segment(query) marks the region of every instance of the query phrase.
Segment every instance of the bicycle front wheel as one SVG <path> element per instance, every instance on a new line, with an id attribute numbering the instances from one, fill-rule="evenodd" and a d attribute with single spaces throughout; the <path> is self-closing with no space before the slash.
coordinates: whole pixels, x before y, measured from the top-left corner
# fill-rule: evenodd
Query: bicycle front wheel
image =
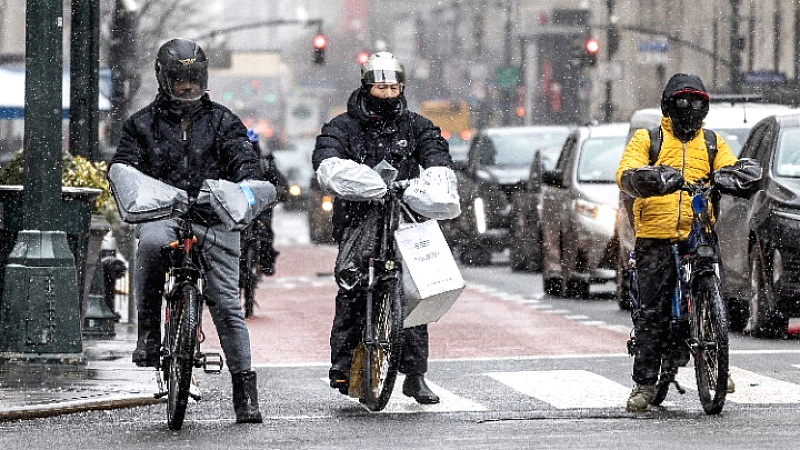
<path id="1" fill-rule="evenodd" d="M 187 406 L 191 382 L 192 372 L 195 362 L 195 354 L 198 342 L 198 318 L 199 293 L 195 285 L 187 284 L 181 288 L 180 296 L 174 302 L 174 308 L 171 308 L 170 327 L 168 332 L 172 333 L 169 348 L 169 362 L 167 370 L 167 390 L 168 394 L 167 410 L 168 427 L 173 430 L 178 430 L 182 427 Z"/>
<path id="2" fill-rule="evenodd" d="M 402 318 L 402 286 L 397 279 L 382 282 L 377 285 L 373 293 L 372 336 L 365 336 L 364 349 L 364 362 L 362 368 L 362 389 L 361 402 L 372 411 L 379 411 L 385 408 L 391 395 L 400 363 L 400 354 L 402 350 L 403 335 Z"/>
<path id="3" fill-rule="evenodd" d="M 719 281 L 715 275 L 710 274 L 701 276 L 696 283 L 692 298 L 691 323 L 692 338 L 696 344 L 694 351 L 695 370 L 699 397 L 704 411 L 708 414 L 717 414 L 722 411 L 726 397 L 729 372 L 729 354 L 726 309 L 720 294 Z"/>

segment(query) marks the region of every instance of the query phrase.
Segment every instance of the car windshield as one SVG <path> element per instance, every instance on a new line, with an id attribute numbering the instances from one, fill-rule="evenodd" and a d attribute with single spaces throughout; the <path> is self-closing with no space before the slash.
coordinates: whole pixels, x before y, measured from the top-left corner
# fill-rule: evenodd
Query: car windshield
<path id="1" fill-rule="evenodd" d="M 310 153 L 301 149 L 287 149 L 283 150 L 277 150 L 273 152 L 277 168 L 286 178 L 290 184 L 297 184 L 302 187 L 307 186 L 313 174 Z"/>
<path id="2" fill-rule="evenodd" d="M 800 178 L 800 129 L 797 128 L 783 129 L 779 138 L 777 153 L 773 165 L 773 169 L 778 176 Z"/>
<path id="3" fill-rule="evenodd" d="M 717 132 L 729 146 L 732 153 L 737 157 L 740 153 L 749 133 L 750 129 L 739 128 L 733 129 L 725 129 L 715 128 L 713 131 Z"/>
<path id="4" fill-rule="evenodd" d="M 542 170 L 552 170 L 556 168 L 557 162 L 560 155 L 562 148 L 561 144 L 555 146 L 551 146 L 539 149 L 541 158 Z"/>
<path id="5" fill-rule="evenodd" d="M 620 162 L 622 154 L 626 144 L 626 136 L 614 136 L 612 137 L 600 137 L 587 139 L 582 145 L 580 157 L 578 164 L 577 179 L 581 182 L 604 183 L 610 183 L 615 182 L 615 174 Z"/>
<path id="6" fill-rule="evenodd" d="M 531 164 L 536 150 L 541 148 L 563 143 L 566 139 L 568 130 L 559 131 L 540 131 L 523 134 L 519 133 L 503 135 L 499 134 L 491 135 L 486 145 L 482 146 L 480 155 L 481 165 L 487 165 L 521 167 L 527 167 Z"/>

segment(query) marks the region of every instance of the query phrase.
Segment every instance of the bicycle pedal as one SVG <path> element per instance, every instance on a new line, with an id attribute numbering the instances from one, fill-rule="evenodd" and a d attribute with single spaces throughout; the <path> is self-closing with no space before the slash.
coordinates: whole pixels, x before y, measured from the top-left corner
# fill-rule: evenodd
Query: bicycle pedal
<path id="1" fill-rule="evenodd" d="M 168 392 L 166 391 L 161 391 L 163 392 L 158 392 L 154 394 L 154 399 L 159 399 L 164 397 L 168 395 Z"/>
<path id="2" fill-rule="evenodd" d="M 677 380 L 672 380 L 672 382 L 675 386 L 676 390 L 681 394 L 685 394 L 686 391 L 680 385 Z"/>
<path id="3" fill-rule="evenodd" d="M 223 366 L 223 362 L 222 355 L 218 353 L 203 353 L 199 355 L 199 366 L 203 368 L 206 373 L 221 373 Z"/>
<path id="4" fill-rule="evenodd" d="M 201 401 L 202 400 L 202 396 L 201 392 L 199 388 L 194 382 L 194 380 L 193 380 L 190 386 L 188 395 L 192 399 L 197 402 Z"/>

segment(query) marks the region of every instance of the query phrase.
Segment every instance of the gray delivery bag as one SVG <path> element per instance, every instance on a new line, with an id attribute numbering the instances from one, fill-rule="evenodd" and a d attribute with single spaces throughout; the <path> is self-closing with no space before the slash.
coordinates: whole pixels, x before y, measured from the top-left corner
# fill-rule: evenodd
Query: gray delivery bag
<path id="1" fill-rule="evenodd" d="M 226 180 L 204 180 L 202 190 L 210 192 L 210 202 L 214 211 L 229 230 L 242 230 L 248 226 L 250 222 L 256 218 L 264 211 L 275 204 L 277 200 L 277 193 L 275 187 L 267 181 L 253 180 L 246 180 L 238 183 L 234 183 Z"/>
<path id="2" fill-rule="evenodd" d="M 186 210 L 188 203 L 188 196 L 187 192 L 153 178 L 128 165 L 117 163 L 110 166 L 108 177 L 112 192 L 116 200 L 123 221 L 130 223 L 144 222 L 169 217 L 175 209 Z"/>

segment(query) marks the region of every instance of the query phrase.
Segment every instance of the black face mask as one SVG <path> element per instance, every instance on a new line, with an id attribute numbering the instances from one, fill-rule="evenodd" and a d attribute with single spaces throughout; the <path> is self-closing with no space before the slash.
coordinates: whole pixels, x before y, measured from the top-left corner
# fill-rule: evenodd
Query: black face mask
<path id="1" fill-rule="evenodd" d="M 368 112 L 381 117 L 381 118 L 388 119 L 394 118 L 400 111 L 401 107 L 401 101 L 400 97 L 385 99 L 377 98 L 368 94 L 364 98 L 364 106 Z"/>
<path id="2" fill-rule="evenodd" d="M 669 113 L 669 117 L 671 118 L 673 131 L 676 137 L 682 141 L 687 142 L 692 139 L 701 127 L 702 123 L 708 112 L 708 102 L 695 96 L 693 97 L 679 97 L 671 99 Z"/>

